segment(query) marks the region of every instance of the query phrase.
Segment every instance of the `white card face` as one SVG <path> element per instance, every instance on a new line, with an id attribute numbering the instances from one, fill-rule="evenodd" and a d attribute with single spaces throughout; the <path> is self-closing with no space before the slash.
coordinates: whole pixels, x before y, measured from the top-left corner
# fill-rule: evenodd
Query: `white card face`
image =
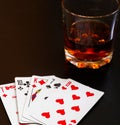
<path id="1" fill-rule="evenodd" d="M 31 99 L 26 100 L 26 103 L 23 114 L 23 118 L 24 117 L 34 120 L 33 119 L 29 114 L 28 111 L 30 106 L 36 99 L 39 94 L 41 94 L 41 91 L 43 88 L 50 89 L 52 88 L 57 89 L 63 85 L 60 83 L 66 80 L 59 78 L 55 76 L 51 76 L 47 77 L 49 76 L 44 77 L 36 76 L 32 76 L 31 82 L 31 86 L 29 90 L 31 96 L 28 96 L 28 98 L 30 97 Z M 43 125 L 43 122 L 40 122 L 38 118 L 39 123 L 42 123 Z M 37 119 L 35 118 L 34 118 L 35 120 Z"/>
<path id="2" fill-rule="evenodd" d="M 70 101 L 66 103 L 65 100 L 64 94 L 61 91 L 57 90 L 46 90 L 48 91 L 43 90 L 46 92 L 41 92 L 41 96 L 39 98 L 40 100 L 39 101 L 35 100 L 36 101 L 32 103 L 30 107 L 29 114 L 31 114 L 31 115 L 31 116 L 36 118 L 37 119 L 38 119 L 43 122 L 47 125 L 48 124 L 58 125 L 60 124 L 67 125 L 67 122 L 68 124 L 70 120 L 67 113 L 69 110 L 70 109 L 64 106 L 67 106 L 67 103 L 71 103 Z M 33 114 L 34 112 L 34 115 L 32 115 Z M 37 107 L 34 107 L 35 106 Z"/>
<path id="3" fill-rule="evenodd" d="M 67 83 L 64 85 L 59 89 L 52 89 L 48 90 L 45 88 L 41 90 L 41 92 L 36 99 L 30 106 L 29 111 L 29 115 L 30 115 L 34 118 L 38 119 L 39 121 L 45 123 L 45 124 L 62 125 L 60 124 L 67 125 L 76 125 L 87 113 L 95 104 L 103 95 L 104 93 L 100 91 L 94 89 L 79 83 L 73 80 L 69 79 L 65 82 Z"/>
<path id="4" fill-rule="evenodd" d="M 42 89 L 46 90 L 51 91 L 52 90 L 56 90 L 56 91 L 60 89 L 61 89 L 61 87 L 65 84 L 66 80 L 67 79 L 63 79 L 53 76 L 53 78 L 52 76 L 50 80 L 49 78 L 49 80 L 46 84 Z M 28 111 L 25 112 L 30 115 L 29 112 L 30 109 L 28 107 Z M 30 116 L 31 117 L 36 119 L 37 118 L 36 117 Z M 40 123 L 42 122 L 38 119 L 36 120 L 40 121 L 38 122 Z M 47 96 L 46 95 L 45 99 L 49 98 Z M 41 92 L 38 94 L 41 95 Z M 32 105 L 32 104 L 34 101 L 30 104 Z M 41 89 L 41 91 L 42 91 L 42 90 Z M 46 92 L 47 92 L 48 91 L 46 91 Z M 43 94 L 43 93 L 42 92 L 42 94 Z M 39 97 L 39 96 L 38 95 L 38 97 Z"/>
<path id="5" fill-rule="evenodd" d="M 31 104 L 37 97 L 37 96 L 40 92 L 43 86 L 44 87 L 45 86 L 51 77 L 53 77 L 53 75 L 51 76 L 34 76 L 36 75 L 32 76 L 31 81 L 31 82 L 28 93 L 26 99 L 23 111 L 22 116 L 27 119 L 31 119 L 33 121 L 38 122 L 36 120 L 29 116 L 29 114 L 27 112 L 28 109 Z M 42 122 L 41 124 L 43 124 Z"/>
<path id="6" fill-rule="evenodd" d="M 18 113 L 19 122 L 22 123 L 34 123 L 34 121 L 29 120 L 31 119 L 27 119 L 23 117 L 22 118 L 23 107 L 24 109 L 25 102 L 29 89 L 30 85 L 30 81 L 31 77 L 16 77 L 15 80 L 16 90 L 17 102 L 17 106 L 19 114 Z"/>
<path id="7" fill-rule="evenodd" d="M 65 86 L 62 86 L 62 88 L 65 92 L 66 90 L 70 92 L 72 94 L 68 94 L 71 95 L 72 101 L 73 103 L 74 101 L 73 105 L 75 103 L 77 107 L 77 104 L 80 104 L 78 105 L 80 110 L 79 111 L 78 115 L 75 116 L 75 113 L 74 115 L 76 118 L 76 123 L 80 122 L 80 121 L 89 111 L 98 101 L 104 94 L 104 92 L 94 89 L 88 86 L 82 84 L 78 82 L 71 79 L 67 79 L 69 80 L 67 81 Z M 73 108 L 71 108 L 71 110 L 78 110 Z"/>
<path id="8" fill-rule="evenodd" d="M 9 118 L 12 125 L 19 125 L 18 120 L 18 113 L 17 109 L 16 100 L 15 90 L 16 88 L 14 83 L 10 83 L 8 84 L 0 85 L 0 93 L 1 99 L 2 101 L 4 106 Z"/>

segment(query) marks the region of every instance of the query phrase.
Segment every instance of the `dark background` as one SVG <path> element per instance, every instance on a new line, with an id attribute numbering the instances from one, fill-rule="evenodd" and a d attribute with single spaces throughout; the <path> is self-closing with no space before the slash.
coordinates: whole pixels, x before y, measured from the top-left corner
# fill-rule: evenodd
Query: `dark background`
<path id="1" fill-rule="evenodd" d="M 19 1 L 8 1 L 2 0 L 0 3 L 0 84 L 2 84 L 14 82 L 14 77 L 18 76 L 22 76 L 41 75 L 39 76 L 45 75 L 49 75 L 53 74 L 59 77 L 66 78 L 70 77 L 71 78 L 78 81 L 97 89 L 104 91 L 106 93 L 103 97 L 95 106 L 83 119 L 80 123 L 80 125 L 120 125 L 120 27 L 120 18 L 119 16 L 117 29 L 115 36 L 115 46 L 114 55 L 111 63 L 103 67 L 98 70 L 82 69 L 78 69 L 73 66 L 65 61 L 64 57 L 63 40 L 62 13 L 61 8 L 61 0 L 41 0 L 27 1 L 23 0 Z M 9 120 L 3 106 L 0 101 L 0 124 L 10 125 Z"/>

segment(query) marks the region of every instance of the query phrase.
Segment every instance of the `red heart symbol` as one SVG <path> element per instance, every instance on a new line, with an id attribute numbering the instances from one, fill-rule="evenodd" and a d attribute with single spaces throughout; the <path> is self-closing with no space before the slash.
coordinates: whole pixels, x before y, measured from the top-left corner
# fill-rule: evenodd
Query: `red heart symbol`
<path id="1" fill-rule="evenodd" d="M 76 120 L 71 120 L 72 123 L 76 123 Z"/>
<path id="2" fill-rule="evenodd" d="M 44 113 L 40 114 L 46 118 L 50 118 L 50 113 L 48 112 L 42 112 Z"/>
<path id="3" fill-rule="evenodd" d="M 64 104 L 64 100 L 62 99 L 56 99 L 56 102 L 60 104 Z"/>
<path id="4" fill-rule="evenodd" d="M 66 90 L 67 88 L 63 86 L 62 85 L 62 90 Z"/>
<path id="5" fill-rule="evenodd" d="M 77 86 L 73 85 L 71 85 L 71 89 L 74 90 L 78 90 L 79 88 Z"/>
<path id="6" fill-rule="evenodd" d="M 71 107 L 71 109 L 77 111 L 77 112 L 81 110 L 80 109 L 79 106 L 75 106 Z"/>
<path id="7" fill-rule="evenodd" d="M 80 96 L 78 96 L 74 94 L 72 96 L 73 100 L 77 100 L 80 99 Z"/>
<path id="8" fill-rule="evenodd" d="M 3 97 L 7 97 L 7 94 L 3 94 Z"/>
<path id="9" fill-rule="evenodd" d="M 87 97 L 94 96 L 94 93 L 88 92 L 86 92 Z"/>
<path id="10" fill-rule="evenodd" d="M 60 109 L 55 112 L 62 114 L 60 115 L 62 115 L 66 114 L 65 113 L 64 109 Z"/>
<path id="11" fill-rule="evenodd" d="M 66 125 L 66 121 L 65 120 L 61 120 L 57 122 L 58 124 L 62 125 Z"/>

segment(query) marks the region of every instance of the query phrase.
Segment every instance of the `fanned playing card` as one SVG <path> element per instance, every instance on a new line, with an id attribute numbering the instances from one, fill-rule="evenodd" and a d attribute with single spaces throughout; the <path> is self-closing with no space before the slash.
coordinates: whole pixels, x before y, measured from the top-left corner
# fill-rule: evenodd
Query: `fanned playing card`
<path id="1" fill-rule="evenodd" d="M 64 84 L 65 86 L 65 83 L 67 79 L 57 78 L 59 77 L 53 76 L 53 77 L 52 76 L 50 80 L 49 78 L 49 80 L 45 86 L 43 87 L 41 91 L 44 90 L 42 91 L 46 90 L 45 93 L 45 95 L 43 100 L 50 100 L 49 99 L 49 94 L 51 93 L 47 94 L 47 92 L 51 91 L 52 92 L 51 90 L 55 90 L 58 91 Z M 40 124 L 41 122 L 41 121 L 35 117 L 33 116 L 34 117 L 30 116 L 33 118 L 38 120 L 39 122 Z M 27 114 L 31 115 L 29 113 L 29 111 L 31 109 L 28 108 Z M 41 94 L 41 93 L 39 94 L 40 96 Z M 42 92 L 43 95 L 42 96 L 44 95 Z M 39 96 L 38 97 L 39 99 Z M 48 103 L 48 105 L 49 105 L 49 104 Z M 41 100 L 41 101 L 42 101 L 42 100 Z"/>
<path id="2" fill-rule="evenodd" d="M 31 83 L 32 86 L 29 92 L 31 92 L 30 95 L 32 95 L 28 97 L 30 97 L 29 101 L 32 101 L 28 103 L 28 102 L 25 103 L 30 105 L 27 105 L 27 109 L 26 107 L 23 113 L 23 116 L 33 120 L 33 116 L 32 118 L 29 114 L 29 108 L 32 103 L 37 99 L 38 95 L 42 94 L 41 93 L 41 90 L 44 88 L 48 90 L 52 89 L 56 89 L 57 90 L 62 86 L 64 81 L 66 80 L 64 79 L 62 79 L 55 76 L 44 77 L 38 76 L 32 76 Z M 46 95 L 45 99 L 49 98 L 47 96 Z M 40 122 L 38 118 L 39 123 L 43 123 L 44 122 Z M 34 118 L 35 120 L 37 119 L 35 118 Z M 46 80 L 47 79 L 48 77 L 48 80 Z M 46 81 L 45 83 L 45 79 Z"/>
<path id="3" fill-rule="evenodd" d="M 20 123 L 35 123 L 30 119 L 24 118 L 22 115 L 23 110 L 25 103 L 26 97 L 27 97 L 30 85 L 30 81 L 31 77 L 16 77 L 15 80 L 16 89 L 17 103 L 18 113 L 19 111 L 18 118 Z"/>
<path id="4" fill-rule="evenodd" d="M 22 117 L 26 118 L 27 119 L 31 119 L 33 121 L 37 122 L 35 118 L 34 120 L 32 117 L 31 118 L 27 112 L 28 109 L 32 102 L 36 99 L 42 88 L 43 87 L 45 86 L 50 79 L 52 77 L 53 77 L 53 75 L 51 76 L 39 76 L 33 75 L 31 78 L 31 82 L 28 93 L 27 94 L 26 100 L 25 103 L 23 110 Z M 42 122 L 41 124 L 43 124 Z"/>
<path id="5" fill-rule="evenodd" d="M 49 90 L 45 88 L 41 90 L 41 92 L 38 96 L 38 97 L 30 106 L 29 111 L 29 115 L 30 115 L 34 118 L 38 119 L 39 121 L 44 123 L 47 125 L 51 124 L 54 125 L 76 125 L 88 112 L 96 103 L 103 95 L 104 93 L 101 91 L 96 90 L 90 87 L 86 86 L 71 79 L 66 80 L 66 84 L 62 86 L 57 90 L 55 89 L 51 89 Z M 46 98 L 47 96 L 47 100 Z"/>
<path id="6" fill-rule="evenodd" d="M 11 125 L 37 125 L 35 124 L 25 124 L 19 123 L 18 119 L 18 115 L 19 113 L 17 109 L 16 98 L 16 91 L 15 93 L 16 89 L 15 83 L 7 83 L 9 84 L 0 85 L 0 95 L 1 99 L 6 111 L 8 116 L 11 123 Z"/>
<path id="7" fill-rule="evenodd" d="M 1 99 L 3 103 L 4 106 L 9 118 L 12 125 L 19 125 L 18 118 L 18 113 L 17 109 L 16 100 L 15 90 L 16 88 L 14 83 L 10 83 L 8 84 L 0 85 L 0 93 Z"/>

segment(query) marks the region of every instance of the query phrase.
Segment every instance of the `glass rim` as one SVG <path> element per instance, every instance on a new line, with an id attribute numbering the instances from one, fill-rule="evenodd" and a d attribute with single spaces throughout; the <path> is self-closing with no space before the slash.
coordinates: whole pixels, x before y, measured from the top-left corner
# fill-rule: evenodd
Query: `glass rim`
<path id="1" fill-rule="evenodd" d="M 98 18 L 107 17 L 113 15 L 119 11 L 120 11 L 120 2 L 117 0 L 115 0 L 118 6 L 116 9 L 117 10 L 112 11 L 111 13 L 100 15 L 96 16 L 98 15 L 91 16 L 93 15 L 88 16 L 88 15 L 77 14 L 73 12 L 69 11 L 69 9 L 66 9 L 64 5 L 64 0 L 62 0 L 61 4 L 62 2 L 62 8 L 68 13 L 74 16 L 85 18 Z"/>

